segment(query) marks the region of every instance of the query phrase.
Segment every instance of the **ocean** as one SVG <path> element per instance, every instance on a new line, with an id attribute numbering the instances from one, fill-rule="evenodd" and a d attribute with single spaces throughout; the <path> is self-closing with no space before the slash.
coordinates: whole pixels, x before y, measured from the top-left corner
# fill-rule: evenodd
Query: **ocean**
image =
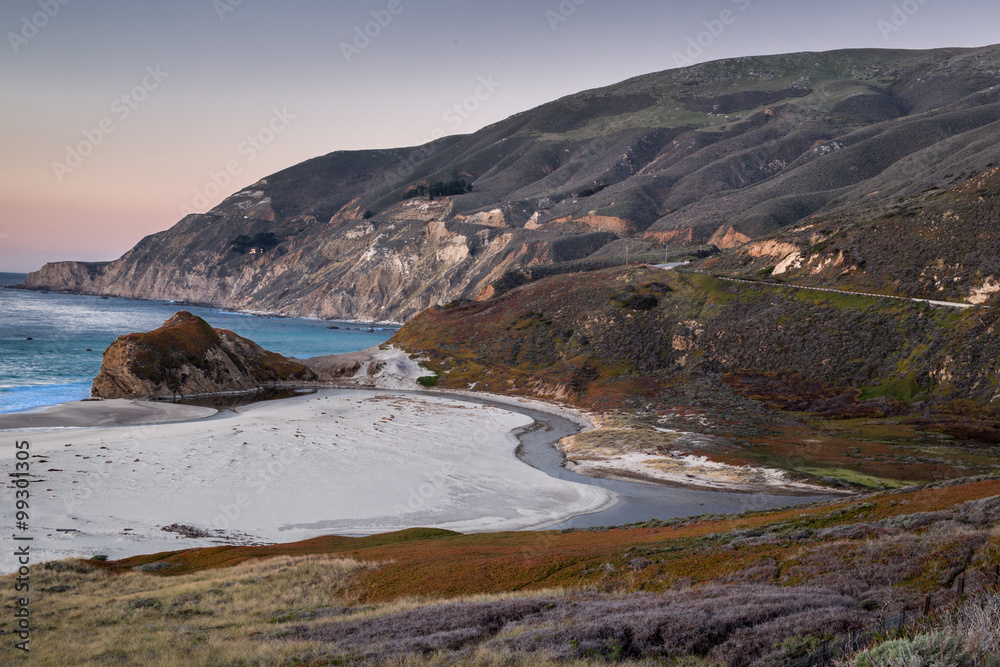
<path id="1" fill-rule="evenodd" d="M 171 303 L 5 289 L 6 286 L 22 283 L 26 276 L 22 274 L 0 273 L 0 413 L 22 411 L 85 398 L 90 395 L 91 382 L 100 370 L 103 351 L 119 335 L 155 329 L 179 310 L 187 310 L 209 322 L 213 327 L 227 329 L 252 340 L 266 349 L 291 357 L 299 358 L 356 351 L 383 343 L 395 333 L 397 327 L 302 319 L 265 317 Z"/>

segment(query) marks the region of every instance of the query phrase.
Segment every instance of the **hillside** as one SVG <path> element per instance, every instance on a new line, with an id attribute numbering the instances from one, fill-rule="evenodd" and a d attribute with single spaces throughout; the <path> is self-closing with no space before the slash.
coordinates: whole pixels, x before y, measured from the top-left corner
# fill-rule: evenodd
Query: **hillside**
<path id="1" fill-rule="evenodd" d="M 704 263 L 701 269 L 715 273 L 743 277 L 766 275 L 773 280 L 799 285 L 827 285 L 850 291 L 864 291 L 971 303 L 979 305 L 991 304 L 1000 288 L 1000 241 L 996 232 L 1000 215 L 1000 166 L 966 179 L 966 174 L 953 175 L 949 187 L 931 187 L 916 196 L 899 198 L 852 213 L 816 215 L 798 225 L 752 243 Z"/>
<path id="2" fill-rule="evenodd" d="M 438 387 L 535 396 L 569 403 L 598 413 L 606 434 L 590 445 L 625 452 L 643 452 L 667 465 L 671 456 L 657 452 L 690 451 L 723 462 L 766 464 L 830 482 L 876 487 L 965 476 L 971 470 L 990 473 L 1000 462 L 994 443 L 1000 442 L 1000 414 L 993 403 L 1000 383 L 998 309 L 958 311 L 915 302 L 791 289 L 778 284 L 729 282 L 705 275 L 634 266 L 547 277 L 511 290 L 489 301 L 455 303 L 428 310 L 406 324 L 390 342 L 419 357 L 439 375 Z"/>
<path id="3" fill-rule="evenodd" d="M 418 148 L 332 153 L 294 166 L 240 190 L 210 212 L 186 217 L 169 230 L 147 237 L 116 262 L 49 264 L 26 280 L 30 288 L 177 300 L 296 315 L 403 321 L 428 307 L 460 298 L 485 298 L 494 293 L 493 283 L 511 269 L 623 254 L 626 239 L 632 251 L 680 252 L 707 244 L 726 249 L 798 224 L 811 215 L 852 216 L 982 172 L 1000 162 L 1000 47 L 922 51 L 859 50 L 733 59 L 651 74 L 557 100 L 466 136 L 448 137 Z M 471 183 L 460 195 L 414 196 L 426 189 L 458 193 L 448 183 Z"/>

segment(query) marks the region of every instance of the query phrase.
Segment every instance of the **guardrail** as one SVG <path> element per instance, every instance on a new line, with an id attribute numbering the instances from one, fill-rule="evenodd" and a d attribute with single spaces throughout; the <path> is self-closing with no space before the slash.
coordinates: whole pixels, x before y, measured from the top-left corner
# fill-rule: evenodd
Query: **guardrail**
<path id="1" fill-rule="evenodd" d="M 962 302 L 941 301 L 929 299 L 872 293 L 848 291 L 822 287 L 804 286 L 788 283 L 776 283 L 758 280 L 741 279 L 718 275 L 696 270 L 689 270 L 681 271 L 677 266 L 666 270 L 674 270 L 680 273 L 702 275 L 725 281 L 757 285 L 834 293 L 850 296 L 859 296 L 925 303 L 935 306 L 965 309 L 979 308 L 986 309 L 991 307 L 981 305 Z M 655 265 L 650 265 L 657 269 Z"/>

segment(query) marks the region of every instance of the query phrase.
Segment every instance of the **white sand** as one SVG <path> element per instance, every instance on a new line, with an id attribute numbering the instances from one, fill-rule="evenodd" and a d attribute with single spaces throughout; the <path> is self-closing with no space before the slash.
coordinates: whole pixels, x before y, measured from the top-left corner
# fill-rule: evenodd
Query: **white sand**
<path id="1" fill-rule="evenodd" d="M 30 441 L 32 470 L 30 530 L 36 560 L 105 554 L 111 558 L 225 543 L 289 542 L 327 534 L 368 534 L 419 526 L 446 528 L 462 532 L 515 530 L 542 527 L 615 504 L 615 495 L 597 487 L 557 480 L 515 459 L 512 429 L 530 422 L 526 416 L 450 398 L 343 390 L 246 406 L 237 414 L 181 423 L 107 428 L 69 428 L 4 432 L 4 457 L 13 471 L 15 438 Z M 160 530 L 177 523 L 210 533 L 213 537 L 189 538 Z M 5 525 L 14 526 L 11 484 L 2 509 Z M 12 557 L 0 561 L 3 572 L 15 569 Z"/>
<path id="2" fill-rule="evenodd" d="M 576 473 L 593 477 L 675 485 L 707 490 L 765 493 L 816 493 L 833 494 L 846 492 L 788 479 L 785 471 L 748 465 L 736 466 L 713 461 L 704 456 L 680 452 L 671 457 L 657 456 L 644 453 L 619 453 L 591 451 L 585 454 L 567 453 L 566 468 Z"/>

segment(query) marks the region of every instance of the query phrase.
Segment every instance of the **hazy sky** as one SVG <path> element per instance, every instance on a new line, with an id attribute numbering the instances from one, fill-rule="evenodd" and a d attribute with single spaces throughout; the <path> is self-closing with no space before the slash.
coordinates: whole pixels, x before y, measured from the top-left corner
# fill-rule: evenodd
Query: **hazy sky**
<path id="1" fill-rule="evenodd" d="M 4 0 L 0 8 L 0 90 L 0 271 L 28 272 L 51 260 L 113 260 L 147 234 L 171 227 L 186 209 L 207 210 L 236 190 L 282 168 L 334 150 L 404 146 L 424 143 L 437 134 L 467 133 L 552 99 L 641 74 L 676 67 L 676 57 L 710 27 L 716 30 L 696 62 L 736 56 L 859 47 L 922 48 L 987 45 L 1000 42 L 1000 4 L 993 0 L 552 0 L 184 0 Z M 494 92 L 460 123 L 446 111 L 479 88 L 481 78 L 492 81 Z M 719 31 L 721 12 L 729 10 L 734 18 Z"/>

